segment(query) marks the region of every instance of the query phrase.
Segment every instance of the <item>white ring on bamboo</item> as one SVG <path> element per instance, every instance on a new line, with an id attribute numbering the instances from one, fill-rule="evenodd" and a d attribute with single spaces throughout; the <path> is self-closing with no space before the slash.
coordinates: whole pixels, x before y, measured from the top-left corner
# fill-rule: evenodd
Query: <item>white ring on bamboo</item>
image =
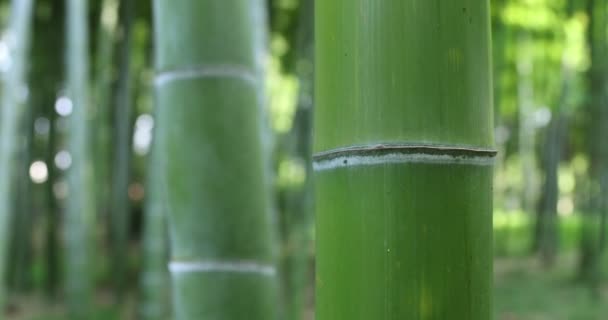
<path id="1" fill-rule="evenodd" d="M 154 81 L 156 86 L 159 87 L 169 83 L 179 81 L 212 78 L 224 78 L 241 80 L 254 85 L 258 83 L 255 72 L 246 67 L 237 65 L 215 65 L 213 66 L 197 66 L 187 69 L 177 69 L 159 72 L 155 77 Z"/>
<path id="2" fill-rule="evenodd" d="M 187 273 L 202 273 L 209 272 L 232 273 L 243 273 L 258 274 L 266 276 L 275 276 L 276 272 L 275 266 L 251 261 L 191 261 L 187 262 L 183 261 L 174 261 L 169 263 L 169 269 L 172 274 Z"/>
<path id="3" fill-rule="evenodd" d="M 324 171 L 343 167 L 366 166 L 389 164 L 418 163 L 437 164 L 451 164 L 468 165 L 489 166 L 493 165 L 494 161 L 493 157 L 481 156 L 452 155 L 442 154 L 405 153 L 404 153 L 389 153 L 378 155 L 357 155 L 339 156 L 334 158 L 317 160 L 313 162 L 313 169 L 316 171 Z"/>

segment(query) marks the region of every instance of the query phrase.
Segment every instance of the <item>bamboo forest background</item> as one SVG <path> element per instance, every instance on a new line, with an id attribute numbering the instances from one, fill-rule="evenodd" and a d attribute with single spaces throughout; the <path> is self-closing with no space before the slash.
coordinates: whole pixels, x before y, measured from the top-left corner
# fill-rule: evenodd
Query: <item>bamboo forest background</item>
<path id="1" fill-rule="evenodd" d="M 111 0 L 0 0 L 0 70 L 2 74 L 0 126 L 0 297 L 3 319 L 169 319 L 173 308 L 168 270 L 169 248 L 164 183 L 158 179 L 160 152 L 155 142 L 157 124 L 165 121 L 169 129 L 194 128 L 214 121 L 189 122 L 187 116 L 170 108 L 157 112 L 156 101 L 179 98 L 179 92 L 168 90 L 154 94 L 156 69 L 186 61 L 176 51 L 155 52 L 156 43 L 170 43 L 177 26 L 189 29 L 168 12 L 184 10 L 183 1 Z M 493 311 L 495 319 L 604 319 L 608 318 L 608 257 L 606 253 L 608 206 L 608 0 L 491 0 L 492 58 L 496 159 L 494 170 L 494 278 Z M 315 237 L 311 164 L 314 99 L 314 0 L 252 0 L 249 8 L 257 17 L 234 27 L 255 30 L 253 45 L 263 45 L 254 77 L 264 95 L 246 108 L 248 118 L 262 116 L 263 139 L 242 142 L 244 147 L 260 142 L 263 164 L 242 170 L 267 170 L 273 174 L 244 175 L 242 179 L 269 176 L 268 181 L 251 180 L 258 185 L 252 204 L 243 204 L 245 210 L 270 210 L 272 218 L 268 225 L 231 221 L 229 225 L 246 234 L 259 232 L 253 242 L 261 248 L 256 254 L 265 257 L 272 251 L 278 262 L 278 295 L 255 297 L 257 302 L 273 299 L 281 319 L 314 319 Z M 162 135 L 179 155 L 170 172 L 187 176 L 201 170 L 196 159 L 204 158 L 194 138 Z M 191 6 L 202 12 L 191 28 L 204 27 L 206 18 L 217 26 L 227 23 L 204 12 L 211 0 Z M 248 103 L 254 98 L 237 88 L 215 92 L 211 100 L 233 95 Z M 200 210 L 204 200 L 184 198 L 186 210 Z M 196 299 L 213 299 L 204 291 L 189 291 Z M 186 223 L 195 225 L 213 219 L 202 216 Z M 172 44 L 197 45 L 181 38 Z M 246 125 L 234 124 L 234 130 L 250 130 Z M 238 179 L 233 182 L 235 193 L 241 192 Z M 201 37 L 211 38 L 210 31 L 201 29 Z M 169 30 L 156 37 L 154 28 Z M 198 30 L 182 30 L 188 35 L 198 35 Z M 200 187 L 200 183 L 183 182 L 185 186 Z M 230 194 L 217 195 L 230 202 Z M 206 140 L 215 138 L 210 128 Z M 227 232 L 223 237 L 237 237 Z"/>

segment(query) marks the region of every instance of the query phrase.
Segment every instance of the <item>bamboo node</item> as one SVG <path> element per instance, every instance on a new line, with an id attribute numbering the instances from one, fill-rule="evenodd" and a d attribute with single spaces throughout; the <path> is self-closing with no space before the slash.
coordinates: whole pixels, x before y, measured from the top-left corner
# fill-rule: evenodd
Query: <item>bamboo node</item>
<path id="1" fill-rule="evenodd" d="M 274 265 L 266 264 L 261 262 L 251 261 L 227 261 L 208 260 L 204 261 L 171 261 L 169 264 L 169 270 L 172 274 L 189 273 L 233 273 L 256 274 L 272 277 L 276 275 L 276 269 Z"/>
<path id="2" fill-rule="evenodd" d="M 496 155 L 496 151 L 491 149 L 459 146 L 439 145 L 409 144 L 373 144 L 375 145 L 354 146 L 334 149 L 318 153 L 313 156 L 313 168 L 316 172 L 348 167 L 392 164 L 413 163 L 442 164 L 492 166 Z"/>
<path id="3" fill-rule="evenodd" d="M 187 68 L 183 68 L 160 71 L 155 76 L 154 82 L 157 87 L 160 87 L 173 82 L 189 80 L 212 79 L 233 79 L 240 80 L 255 86 L 259 82 L 255 71 L 248 67 L 239 65 L 220 64 L 215 65 L 191 66 Z"/>

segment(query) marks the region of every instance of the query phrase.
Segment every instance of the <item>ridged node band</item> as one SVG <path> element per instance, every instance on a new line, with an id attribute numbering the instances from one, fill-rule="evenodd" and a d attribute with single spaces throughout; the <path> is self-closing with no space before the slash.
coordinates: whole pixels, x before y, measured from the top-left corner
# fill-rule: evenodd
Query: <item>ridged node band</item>
<path id="1" fill-rule="evenodd" d="M 313 167 L 315 171 L 323 171 L 347 167 L 380 165 L 389 164 L 412 163 L 445 164 L 460 165 L 493 166 L 496 154 L 495 150 L 471 147 L 453 146 L 429 145 L 418 145 L 376 144 L 374 145 L 345 147 L 330 150 L 318 153 L 313 156 Z"/>

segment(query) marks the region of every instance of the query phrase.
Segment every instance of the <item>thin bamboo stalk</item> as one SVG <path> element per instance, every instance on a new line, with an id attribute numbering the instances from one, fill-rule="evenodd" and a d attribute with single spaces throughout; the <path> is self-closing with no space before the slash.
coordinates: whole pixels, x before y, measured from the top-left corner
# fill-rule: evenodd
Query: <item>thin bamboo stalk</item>
<path id="1" fill-rule="evenodd" d="M 157 146 L 153 144 L 149 157 L 146 189 L 146 200 L 143 243 L 143 269 L 140 284 L 142 297 L 139 312 L 143 320 L 163 320 L 168 318 L 169 310 L 169 275 L 167 271 L 167 264 L 169 256 L 166 217 L 167 219 L 167 208 L 162 189 L 162 181 L 159 174 L 161 155 Z M 155 137 L 160 133 L 155 129 Z"/>
<path id="2" fill-rule="evenodd" d="M 15 159 L 18 150 L 17 141 L 19 134 L 19 124 L 26 107 L 25 103 L 27 98 L 26 75 L 26 65 L 32 20 L 33 0 L 12 0 L 11 5 L 11 11 L 8 35 L 3 40 L 9 51 L 9 58 L 2 62 L 5 68 L 2 81 L 2 97 L 0 115 L 0 238 L 0 275 L 4 275 L 7 265 L 7 252 L 10 239 L 10 233 L 12 197 L 15 191 L 11 181 L 16 166 Z M 1 276 L 0 281 L 0 310 L 6 302 L 6 291 L 5 277 Z"/>
<path id="3" fill-rule="evenodd" d="M 587 281 L 594 294 L 599 294 L 599 289 L 602 255 L 606 245 L 606 229 L 608 221 L 608 201 L 606 197 L 608 190 L 608 147 L 602 137 L 608 136 L 608 94 L 606 87 L 608 80 L 608 60 L 606 56 L 608 52 L 608 31 L 606 27 L 608 20 L 608 5 L 605 1 L 588 0 L 586 9 L 589 19 L 589 24 L 587 34 L 590 52 L 591 66 L 587 72 L 587 78 L 590 96 L 589 103 L 590 120 L 587 127 L 589 163 L 588 180 L 586 192 L 588 199 L 587 207 L 583 214 L 583 221 L 581 233 L 581 250 L 578 273 L 581 279 Z"/>
<path id="4" fill-rule="evenodd" d="M 316 2 L 316 93 L 314 158 L 317 229 L 316 319 L 320 320 L 397 319 L 453 319 L 486 320 L 491 318 L 492 218 L 493 113 L 491 91 L 489 1 L 397 0 L 335 0 Z"/>
<path id="5" fill-rule="evenodd" d="M 114 111 L 114 119 L 113 126 L 115 135 L 114 144 L 114 160 L 112 168 L 112 182 L 110 222 L 110 231 L 112 247 L 114 285 L 119 299 L 124 290 L 127 268 L 128 236 L 130 216 L 130 201 L 128 195 L 131 168 L 132 104 L 132 98 L 131 94 L 132 88 L 131 58 L 132 42 L 132 27 L 134 11 L 134 3 L 130 0 L 122 0 L 120 6 L 120 23 L 122 34 L 120 46 L 120 75 L 118 81 L 116 100 Z"/>
<path id="6" fill-rule="evenodd" d="M 13 173 L 13 182 L 17 191 L 13 198 L 13 208 L 11 246 L 9 255 L 11 262 L 8 274 L 8 282 L 11 291 L 17 293 L 24 293 L 31 284 L 32 246 L 34 215 L 34 203 L 36 200 L 32 191 L 32 181 L 29 174 L 29 168 L 32 161 L 34 121 L 33 117 L 35 108 L 34 99 L 29 100 L 21 117 L 18 138 L 18 164 Z"/>
<path id="7" fill-rule="evenodd" d="M 95 141 L 96 146 L 95 151 L 95 179 L 98 183 L 96 189 L 98 210 L 101 215 L 105 215 L 109 211 L 108 207 L 110 203 L 111 169 L 111 122 L 110 117 L 112 113 L 110 99 L 112 91 L 111 85 L 113 80 L 113 56 L 115 45 L 116 28 L 118 19 L 118 0 L 103 0 L 99 20 L 99 27 L 96 41 L 97 43 L 97 51 L 95 64 L 96 68 L 94 83 L 95 102 L 94 123 L 93 130 L 96 132 Z"/>
<path id="8" fill-rule="evenodd" d="M 157 71 L 155 82 L 158 102 L 157 125 L 160 132 L 157 142 L 163 156 L 159 173 L 168 210 L 171 250 L 170 268 L 175 319 L 224 319 L 237 320 L 276 319 L 276 275 L 268 189 L 263 151 L 262 103 L 263 99 L 259 48 L 263 45 L 260 18 L 262 1 L 216 1 L 154 0 Z"/>
<path id="9" fill-rule="evenodd" d="M 64 223 L 65 257 L 66 261 L 65 284 L 66 297 L 70 311 L 74 318 L 85 318 L 90 308 L 92 289 L 92 274 L 91 269 L 93 224 L 96 217 L 92 179 L 93 175 L 91 158 L 89 121 L 91 112 L 91 107 L 89 99 L 89 76 L 88 72 L 89 64 L 88 41 L 88 4 L 86 0 L 67 0 L 67 48 L 66 52 L 67 66 L 67 95 L 73 106 L 73 110 L 68 119 L 69 131 L 67 137 L 68 149 L 72 157 L 72 164 L 67 173 L 68 194 Z"/>

